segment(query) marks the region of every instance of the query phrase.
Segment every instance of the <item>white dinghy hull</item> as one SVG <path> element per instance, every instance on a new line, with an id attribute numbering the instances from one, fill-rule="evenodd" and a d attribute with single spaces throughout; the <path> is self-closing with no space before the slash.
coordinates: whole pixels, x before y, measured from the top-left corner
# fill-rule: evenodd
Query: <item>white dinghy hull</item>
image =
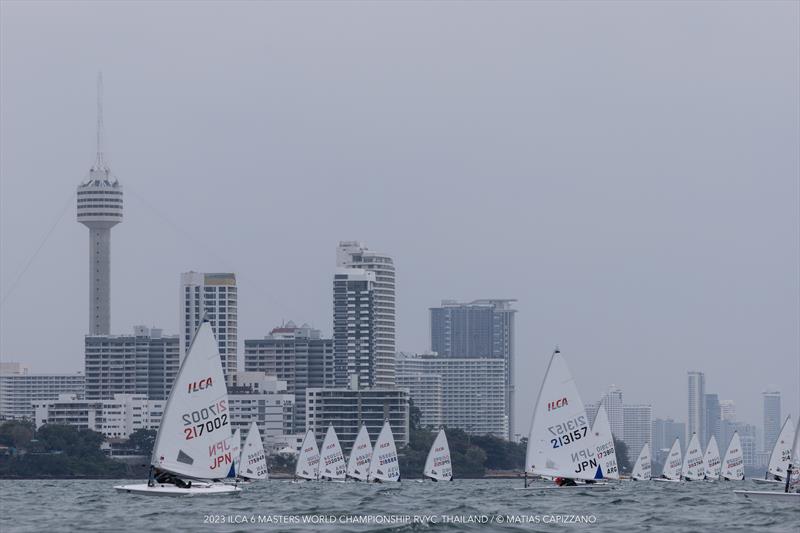
<path id="1" fill-rule="evenodd" d="M 800 504 L 800 493 L 792 492 L 764 491 L 735 490 L 734 493 L 747 499 L 757 500 L 788 501 L 793 501 L 798 504 Z"/>
<path id="2" fill-rule="evenodd" d="M 119 492 L 133 494 L 153 496 L 180 497 L 214 496 L 227 495 L 233 496 L 241 494 L 241 488 L 221 483 L 208 484 L 202 483 L 193 483 L 191 487 L 187 488 L 180 488 L 173 484 L 156 484 L 152 486 L 145 484 L 122 485 L 113 487 Z"/>
<path id="3" fill-rule="evenodd" d="M 750 480 L 754 482 L 754 483 L 761 484 L 777 485 L 784 486 L 785 484 L 785 480 L 764 479 L 758 478 L 754 478 Z"/>

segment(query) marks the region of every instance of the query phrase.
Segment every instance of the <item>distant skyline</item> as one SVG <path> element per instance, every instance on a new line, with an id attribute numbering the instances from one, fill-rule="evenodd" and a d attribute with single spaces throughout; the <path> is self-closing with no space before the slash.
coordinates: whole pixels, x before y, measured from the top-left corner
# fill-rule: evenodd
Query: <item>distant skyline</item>
<path id="1" fill-rule="evenodd" d="M 794 2 L 600 3 L 261 3 L 3 2 L 0 23 L 0 291 L 4 297 L 59 216 L 49 239 L 0 309 L 0 359 L 28 363 L 35 372 L 81 370 L 88 290 L 86 229 L 75 221 L 75 187 L 88 176 L 95 154 L 95 80 L 99 69 L 105 74 L 105 158 L 125 188 L 125 223 L 113 229 L 111 333 L 126 333 L 140 323 L 177 335 L 181 271 L 237 273 L 240 357 L 244 338 L 262 337 L 283 320 L 308 323 L 331 335 L 331 288 L 339 240 L 359 240 L 394 259 L 397 275 L 397 350 L 419 352 L 429 347 L 428 309 L 446 299 L 516 298 L 517 429 L 524 432 L 553 345 L 561 345 L 585 402 L 598 397 L 613 383 L 622 388 L 626 403 L 653 403 L 653 416 L 686 421 L 686 370 L 704 371 L 707 389 L 735 402 L 738 418 L 761 427 L 761 394 L 770 383 L 781 388 L 783 414 L 800 412 L 800 81 L 800 5 Z"/>

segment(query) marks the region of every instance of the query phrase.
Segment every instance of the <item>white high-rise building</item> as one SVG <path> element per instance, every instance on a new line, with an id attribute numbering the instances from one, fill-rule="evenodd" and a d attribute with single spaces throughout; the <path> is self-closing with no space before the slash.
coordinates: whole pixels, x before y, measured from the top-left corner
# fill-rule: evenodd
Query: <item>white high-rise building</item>
<path id="1" fill-rule="evenodd" d="M 623 405 L 624 431 L 622 435 L 622 439 L 627 446 L 628 452 L 628 458 L 631 464 L 635 461 L 638 455 L 645 443 L 652 444 L 652 406 L 644 404 Z"/>
<path id="2" fill-rule="evenodd" d="M 43 401 L 54 400 L 58 398 L 60 394 L 70 394 L 83 398 L 85 377 L 80 373 L 68 374 L 60 374 L 52 373 L 38 374 L 30 373 L 28 367 L 17 362 L 5 362 L 0 364 L 0 420 L 7 419 L 34 419 L 34 403 Z"/>
<path id="3" fill-rule="evenodd" d="M 366 388 L 378 386 L 376 347 L 376 319 L 374 311 L 375 291 L 375 273 L 363 269 L 347 268 L 338 268 L 334 276 L 333 289 L 334 316 L 333 321 L 334 380 L 335 387 L 348 387 L 352 389 Z"/>
<path id="4" fill-rule="evenodd" d="M 506 439 L 508 432 L 508 419 L 506 411 L 506 395 L 505 362 L 498 358 L 446 358 L 431 354 L 408 355 L 400 353 L 397 360 L 398 382 L 407 384 L 422 375 L 435 376 L 441 378 L 441 424 L 447 427 L 459 428 L 470 434 L 481 435 L 489 434 Z M 421 410 L 423 405 L 436 406 L 435 400 L 428 395 L 437 392 L 434 388 L 410 387 L 412 393 L 424 392 L 425 396 L 418 398 L 410 397 Z M 438 413 L 431 413 L 432 418 Z M 423 417 L 427 416 L 423 410 Z"/>
<path id="5" fill-rule="evenodd" d="M 621 439 L 624 432 L 624 419 L 622 389 L 612 384 L 601 400 L 605 408 L 608 415 L 609 423 L 612 433 L 616 438 Z"/>
<path id="6" fill-rule="evenodd" d="M 693 433 L 697 434 L 699 439 L 703 440 L 706 434 L 705 427 L 705 377 L 703 373 L 698 371 L 688 371 L 688 396 L 687 400 L 688 406 L 688 415 L 687 438 L 690 438 Z"/>
<path id="7" fill-rule="evenodd" d="M 393 260 L 390 256 L 369 250 L 364 244 L 356 241 L 341 241 L 337 249 L 337 268 L 360 269 L 374 273 L 374 293 L 372 312 L 374 329 L 373 338 L 374 375 L 371 386 L 380 387 L 395 386 L 395 319 L 396 315 L 395 302 L 395 270 Z M 334 341 L 336 341 L 336 332 L 334 332 Z"/>
<path id="8" fill-rule="evenodd" d="M 763 409 L 763 451 L 771 451 L 777 441 L 783 421 L 781 417 L 781 392 L 774 386 L 770 386 L 762 393 Z"/>
<path id="9" fill-rule="evenodd" d="M 180 312 L 181 340 L 181 359 L 184 355 L 206 313 L 219 346 L 223 369 L 226 375 L 237 371 L 238 365 L 237 357 L 238 335 L 238 297 L 235 273 L 204 273 L 191 271 L 181 274 Z"/>
<path id="10" fill-rule="evenodd" d="M 111 262 L 111 228 L 123 221 L 123 193 L 121 184 L 112 174 L 104 158 L 103 147 L 102 76 L 98 80 L 97 152 L 95 164 L 90 168 L 88 178 L 77 187 L 77 221 L 87 227 L 90 231 L 89 270 L 89 335 L 106 335 L 110 334 Z"/>

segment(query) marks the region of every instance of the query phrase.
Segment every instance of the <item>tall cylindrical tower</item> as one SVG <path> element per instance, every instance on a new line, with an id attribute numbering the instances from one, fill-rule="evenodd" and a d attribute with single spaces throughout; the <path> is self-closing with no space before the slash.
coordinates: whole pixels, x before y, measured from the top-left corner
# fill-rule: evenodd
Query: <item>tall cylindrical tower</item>
<path id="1" fill-rule="evenodd" d="M 89 284 L 89 335 L 110 335 L 110 278 L 111 228 L 123 220 L 123 196 L 122 187 L 117 179 L 112 176 L 109 168 L 104 160 L 102 146 L 103 123 L 102 106 L 102 74 L 98 78 L 98 113 L 97 136 L 97 154 L 95 163 L 90 169 L 88 178 L 77 187 L 77 221 L 88 227 L 90 231 Z"/>

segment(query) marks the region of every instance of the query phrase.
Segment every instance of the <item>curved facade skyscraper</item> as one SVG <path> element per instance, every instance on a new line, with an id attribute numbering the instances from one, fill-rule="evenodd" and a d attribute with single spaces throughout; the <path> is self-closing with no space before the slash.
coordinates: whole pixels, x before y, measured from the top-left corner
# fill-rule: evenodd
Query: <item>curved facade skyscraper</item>
<path id="1" fill-rule="evenodd" d="M 355 241 L 341 241 L 337 249 L 337 271 L 334 293 L 334 308 L 343 312 L 334 314 L 334 344 L 340 368 L 347 366 L 348 383 L 357 378 L 359 388 L 395 386 L 395 269 L 392 257 L 368 249 L 363 243 Z M 368 286 L 357 288 L 346 282 L 354 276 L 361 276 Z M 358 309 L 353 307 L 356 296 L 360 301 Z M 358 336 L 360 349 L 354 349 Z M 356 310 L 360 317 L 355 320 Z"/>
<path id="2" fill-rule="evenodd" d="M 77 187 L 77 221 L 88 227 L 90 232 L 89 267 L 89 335 L 110 335 L 110 303 L 111 291 L 110 287 L 111 265 L 111 228 L 123 221 L 123 194 L 122 187 L 117 179 L 112 176 L 110 169 L 104 160 L 102 145 L 102 77 L 98 77 L 98 112 L 96 161 L 90 169 L 88 178 Z"/>

